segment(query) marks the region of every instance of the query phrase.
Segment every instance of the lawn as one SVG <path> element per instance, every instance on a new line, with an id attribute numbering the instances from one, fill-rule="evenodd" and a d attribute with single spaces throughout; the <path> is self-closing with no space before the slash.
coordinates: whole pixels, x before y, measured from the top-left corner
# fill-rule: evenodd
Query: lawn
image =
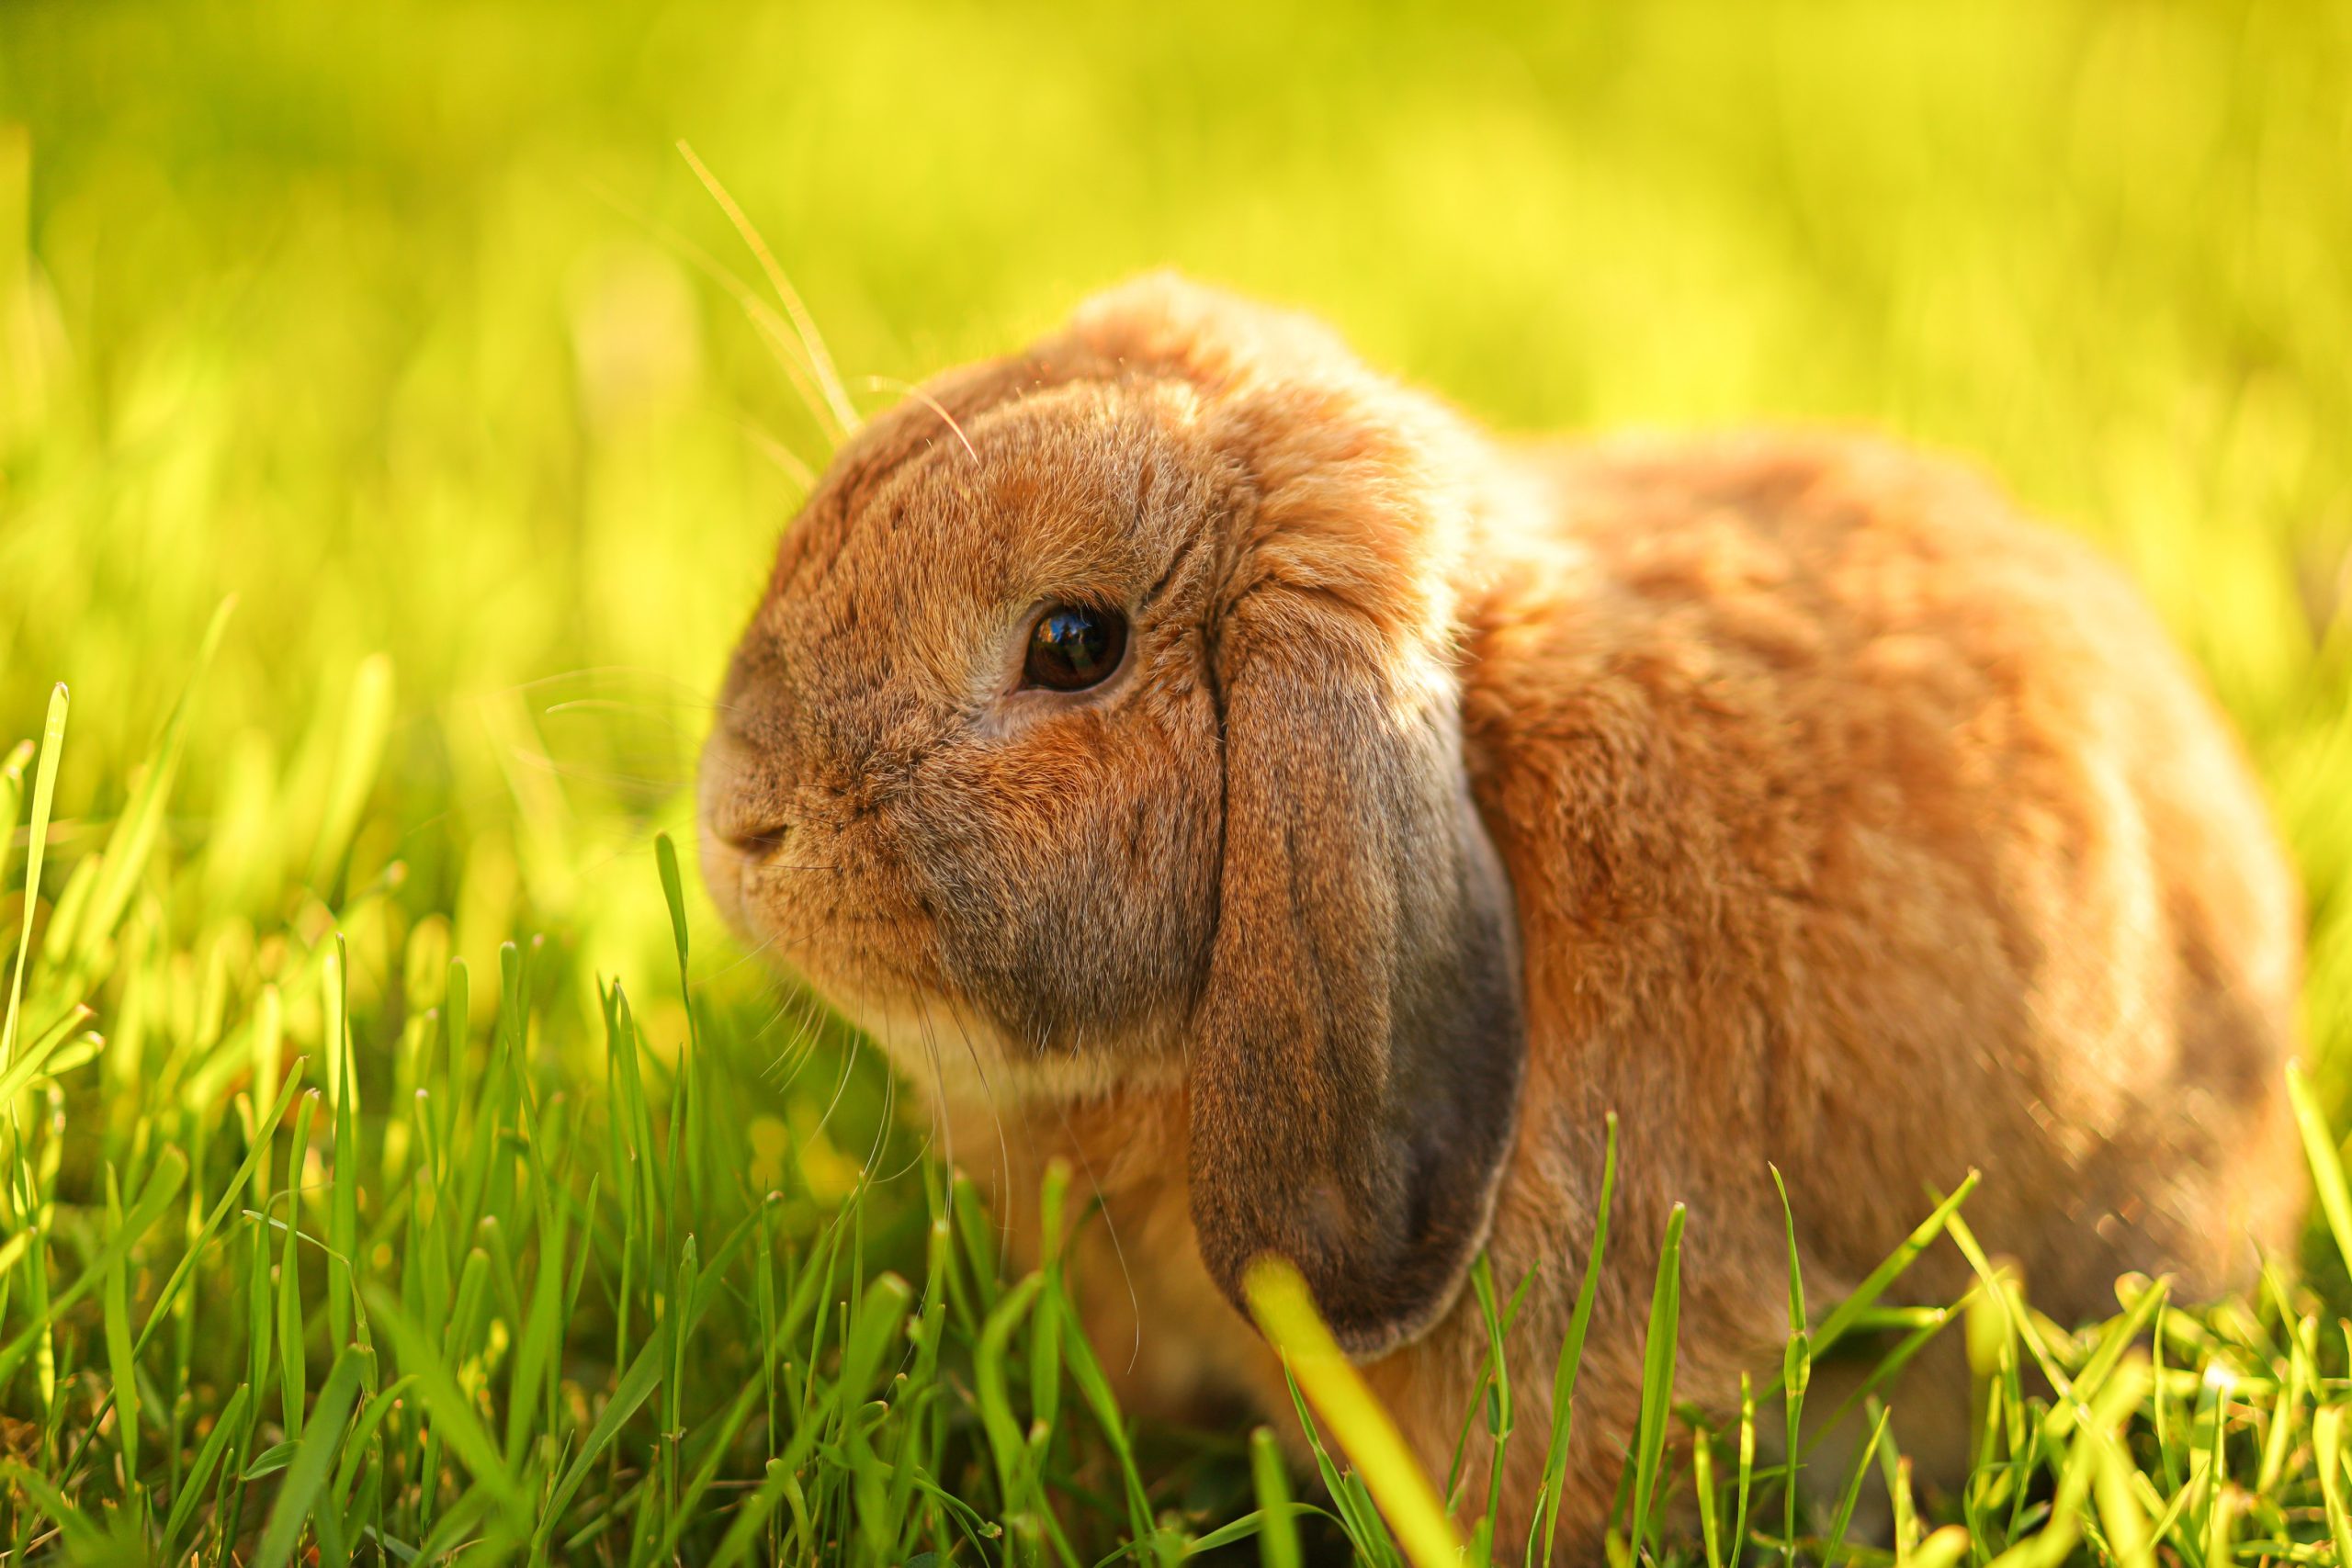
<path id="1" fill-rule="evenodd" d="M 1356 1417 L 1327 1422 L 1323 1476 L 1285 1475 L 1263 1437 L 1140 1426 L 1118 1411 L 1068 1308 L 1069 1280 L 1007 1268 L 969 1182 L 927 1157 L 927 1122 L 844 1027 L 730 944 L 694 878 L 690 780 L 723 659 L 828 439 L 779 354 L 761 269 L 676 145 L 687 141 L 789 269 L 866 412 L 929 373 L 1041 331 L 1091 288 L 1163 262 L 1328 315 L 1368 355 L 1506 429 L 1859 421 L 1981 458 L 2030 505 L 2127 561 L 2240 722 L 2311 895 L 2309 1145 L 2329 1191 L 2352 1076 L 2352 8 L 2069 0 L 1542 7 L 986 6 L 66 4 L 0 8 L 0 1543 L 12 1562 L 820 1562 L 1403 1561 L 1412 1527 Z M 1672 1279 L 1660 1279 L 1651 1406 L 1616 1541 L 1628 1562 L 2178 1566 L 2352 1561 L 2343 1206 L 2247 1300 L 2193 1309 L 2132 1280 L 2108 1325 L 2051 1325 L 1995 1283 L 1950 1310 L 1815 1301 L 1781 1382 L 1718 1431 L 1671 1404 Z M 1931 1331 L 1965 1334 L 1984 1379 L 1982 1463 L 1962 1496 L 1918 1500 L 1890 1448 L 1790 1501 L 1766 1444 L 1830 1339 L 1894 1356 Z M 1894 1495 L 1894 1535 L 1837 1545 L 1862 1479 Z M 1478 1561 L 1525 1561 L 1455 1496 L 1454 1524 Z M 1464 1411 L 1466 1443 L 1498 1441 L 1509 1398 Z"/>

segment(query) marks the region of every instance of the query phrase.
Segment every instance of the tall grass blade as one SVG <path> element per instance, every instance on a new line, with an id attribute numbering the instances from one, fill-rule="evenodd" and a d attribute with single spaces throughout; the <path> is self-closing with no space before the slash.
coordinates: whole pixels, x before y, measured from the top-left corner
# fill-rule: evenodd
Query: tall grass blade
<path id="1" fill-rule="evenodd" d="M 428 1335 L 403 1314 L 390 1292 L 378 1288 L 367 1293 L 371 1316 L 383 1324 L 403 1376 L 413 1377 L 416 1393 L 448 1445 L 514 1523 L 527 1527 L 530 1505 L 481 1423 L 472 1403 L 443 1360 Z"/>
<path id="2" fill-rule="evenodd" d="M 2352 1187 L 2348 1187 L 2337 1141 L 2327 1125 L 2300 1064 L 2290 1064 L 2286 1071 L 2287 1084 L 2315 1192 L 2338 1253 L 2347 1269 L 2352 1269 Z"/>
<path id="3" fill-rule="evenodd" d="M 52 689 L 40 750 L 28 825 L 23 905 L 19 923 L 19 937 L 5 1018 L 0 1018 L 0 1070 L 13 1065 L 19 1029 L 19 1019 L 54 797 L 56 778 L 70 703 L 67 688 L 61 682 Z"/>
<path id="4" fill-rule="evenodd" d="M 284 1473 L 254 1559 L 256 1568 L 282 1568 L 291 1558 L 304 1525 L 310 1521 L 340 1447 L 361 1379 L 363 1354 L 347 1348 L 339 1353 L 321 1391 L 297 1450 Z"/>
<path id="5" fill-rule="evenodd" d="M 1261 1426 L 1250 1432 L 1250 1448 L 1252 1482 L 1261 1522 L 1259 1533 L 1260 1556 L 1262 1568 L 1301 1568 L 1302 1555 L 1283 1462 L 1272 1430 Z"/>
<path id="6" fill-rule="evenodd" d="M 1557 1521 L 1570 1454 L 1575 1393 L 1605 1258 L 1617 1164 L 1618 1120 L 1615 1111 L 1606 1114 L 1604 1156 L 1593 1231 L 1568 1327 L 1555 1361 L 1551 1404 L 1551 1424 L 1541 1494 L 1538 1500 L 1538 1524 L 1531 1527 L 1528 1550 L 1531 1562 L 1551 1562 L 1555 1551 Z M 1534 1536 L 1540 1527 L 1543 1541 L 1541 1556 L 1536 1555 Z"/>
<path id="7" fill-rule="evenodd" d="M 76 962 L 85 967 L 96 960 L 98 946 L 114 934 L 141 875 L 153 854 L 187 741 L 188 722 L 197 692 L 212 662 L 237 601 L 232 594 L 220 603 L 204 634 L 193 663 L 130 801 L 118 818 L 102 853 L 100 872 L 86 909 L 78 923 L 79 944 Z"/>
<path id="8" fill-rule="evenodd" d="M 1244 1280 L 1244 1294 L 1260 1326 L 1346 1452 L 1415 1568 L 1452 1568 L 1464 1546 L 1447 1518 L 1428 1477 L 1393 1422 L 1336 1344 L 1317 1311 L 1305 1280 L 1291 1265 L 1269 1254 L 1251 1264 Z"/>
<path id="9" fill-rule="evenodd" d="M 1686 1219 L 1685 1206 L 1678 1202 L 1670 1211 L 1656 1277 L 1644 1349 L 1642 1398 L 1634 1450 L 1635 1476 L 1630 1540 L 1636 1553 L 1644 1550 L 1653 1523 L 1672 1398 L 1679 1321 L 1681 1239 Z"/>

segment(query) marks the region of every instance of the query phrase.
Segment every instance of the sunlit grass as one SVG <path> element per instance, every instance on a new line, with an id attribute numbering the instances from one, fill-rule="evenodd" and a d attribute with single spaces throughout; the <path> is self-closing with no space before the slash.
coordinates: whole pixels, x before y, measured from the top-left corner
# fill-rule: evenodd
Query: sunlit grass
<path id="1" fill-rule="evenodd" d="M 2336 8 L 2027 5 L 1587 8 L 1475 27 L 1439 10 L 1356 20 L 1238 5 L 1188 17 L 1078 8 L 684 6 L 639 18 L 490 6 L 319 14 L 265 0 L 242 9 L 15 6 L 0 13 L 0 1545 L 13 1561 L 382 1561 L 1044 1562 L 1407 1560 L 1425 1541 L 1366 1418 L 1299 1373 L 1311 1468 L 1292 1472 L 1268 1433 L 1166 1430 L 1125 1415 L 1081 1332 L 1062 1261 L 1021 1278 L 970 1181 L 929 1158 L 926 1126 L 842 1028 L 729 944 L 674 854 L 716 673 L 780 528 L 839 432 L 903 383 L 1044 327 L 1089 286 L 1168 261 L 1327 313 L 1371 354 L 1509 429 L 1778 418 L 1864 419 L 1985 459 L 2031 504 L 2122 555 L 2215 682 L 2268 784 L 2312 894 L 2309 1077 L 2297 1089 L 2320 1199 L 2312 1246 L 2243 1300 L 2207 1307 L 2128 1280 L 2106 1324 L 2049 1324 L 1972 1242 L 1964 1201 L 1921 1199 L 1918 1246 L 1960 1246 L 1978 1269 L 1965 1299 L 1908 1303 L 1896 1258 L 1847 1303 L 1792 1296 L 1801 1331 L 1735 1413 L 1678 1404 L 1674 1248 L 1654 1284 L 1647 1397 L 1626 1458 L 1611 1551 L 1662 1563 L 2177 1564 L 2346 1560 L 2345 1266 L 2352 1213 L 2334 1143 L 2352 1079 L 2352 411 L 2350 20 Z M 1977 1466 L 1959 1496 L 1928 1495 L 1863 1398 L 1850 1469 L 1781 1483 L 1819 1359 L 1896 1361 L 1961 1334 L 1978 1378 Z M 1582 1344 L 1505 1364 L 1518 1289 L 1481 1266 L 1473 1282 L 1492 1349 L 1449 1474 L 1421 1477 L 1474 1561 L 1540 1561 L 1551 1535 L 1498 1540 L 1485 1454 L 1538 1450 L 1556 1496 Z M 673 148 L 683 136 L 800 288 L 797 303 Z M 1043 1201 L 1056 1236 L 1100 1222 L 1060 1174 Z M 1559 1394 L 1548 1431 L 1513 1414 L 1544 1380 Z"/>

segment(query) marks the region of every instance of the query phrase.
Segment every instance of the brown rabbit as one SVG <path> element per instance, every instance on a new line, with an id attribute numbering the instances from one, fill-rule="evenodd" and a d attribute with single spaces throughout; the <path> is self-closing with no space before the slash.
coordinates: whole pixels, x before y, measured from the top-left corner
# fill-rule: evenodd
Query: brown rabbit
<path id="1" fill-rule="evenodd" d="M 1317 325 L 1164 276 L 1108 292 L 1030 351 L 943 377 L 845 447 L 790 531 L 732 670 L 701 780 L 704 866 L 718 904 L 894 1053 L 1023 1230 L 1044 1162 L 1066 1156 L 1105 1204 L 1080 1243 L 1097 1340 L 1136 1405 L 1179 1411 L 1237 1393 L 1282 1420 L 1281 1374 L 1234 1304 L 1244 1268 L 1262 1252 L 1288 1257 L 1433 1472 L 1442 1474 L 1486 1344 L 1464 1272 L 1482 1246 L 1507 1286 L 1536 1271 L 1511 1347 L 1515 1368 L 1550 1368 L 1595 1223 L 1606 1111 L 1622 1117 L 1622 1176 L 1582 1378 L 1562 1538 L 1590 1552 L 1634 1421 L 1649 1280 L 1669 1206 L 1687 1203 L 1680 1392 L 1719 1403 L 1787 1334 L 1783 1217 L 1767 1162 L 1785 1174 L 1806 1277 L 1826 1299 L 1870 1268 L 1973 1166 L 1986 1177 L 1967 1212 L 1985 1244 L 2018 1259 L 2037 1303 L 2062 1317 L 2109 1310 L 2120 1271 L 2172 1271 L 2186 1293 L 2224 1289 L 2287 1237 L 2301 1195 L 2282 1086 L 2301 968 L 2299 897 L 2243 759 L 2210 700 L 2132 591 L 2086 548 L 2030 524 L 1968 472 L 1860 437 L 1779 434 L 1518 449 L 1365 368 Z M 1528 1517 L 1543 1444 L 1517 1444 L 1505 1478 L 1506 1522 Z M 1959 1257 L 1930 1253 L 1908 1282 L 1937 1296 L 1965 1285 Z M 1522 1378 L 1521 1431 L 1544 1430 L 1544 1373 Z"/>

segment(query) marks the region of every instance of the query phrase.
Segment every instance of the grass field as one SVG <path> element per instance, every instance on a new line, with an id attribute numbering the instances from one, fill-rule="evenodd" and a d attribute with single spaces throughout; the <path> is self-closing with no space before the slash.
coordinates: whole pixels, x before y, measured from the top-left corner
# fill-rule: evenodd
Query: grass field
<path id="1" fill-rule="evenodd" d="M 1324 1480 L 1283 1476 L 1261 1438 L 1139 1427 L 1114 1409 L 1055 1271 L 1012 1278 L 876 1061 L 734 949 L 659 838 L 691 842 L 688 778 L 723 657 L 826 440 L 752 313 L 752 258 L 673 145 L 689 140 L 789 266 L 862 400 L 1046 327 L 1089 288 L 1166 262 L 1328 314 L 1371 355 L 1510 429 L 1856 419 L 1982 457 L 2030 504 L 2128 560 L 2244 727 L 2310 888 L 2312 1153 L 2330 1174 L 2352 1075 L 2352 9 L 2053 0 L 1446 9 L 990 6 L 70 5 L 0 8 L 0 1544 L 10 1561 L 340 1561 L 1170 1562 L 1195 1553 L 1398 1562 L 1411 1514 L 1342 1418 Z M 1964 1495 L 1898 1512 L 1892 1551 L 1905 1565 L 2352 1562 L 2341 1179 L 2337 1208 L 2253 1299 L 2189 1311 L 2135 1282 L 2109 1325 L 2048 1325 L 1990 1288 L 1951 1313 L 1816 1301 L 1788 1371 L 1839 1337 L 1966 1333 L 1988 1389 L 1982 1465 Z M 1665 1562 L 1888 1562 L 1887 1541 L 1845 1544 L 1844 1476 L 1800 1506 L 1754 1449 L 1792 1402 L 1763 1388 L 1750 1424 L 1676 1444 L 1665 1334 L 1618 1547 Z M 1477 1561 L 1523 1561 L 1464 1498 L 1454 1518 Z M 1510 1404 L 1491 1396 L 1464 1424 L 1485 1444 Z M 1909 1498 L 1890 1450 L 1863 1462 Z"/>

